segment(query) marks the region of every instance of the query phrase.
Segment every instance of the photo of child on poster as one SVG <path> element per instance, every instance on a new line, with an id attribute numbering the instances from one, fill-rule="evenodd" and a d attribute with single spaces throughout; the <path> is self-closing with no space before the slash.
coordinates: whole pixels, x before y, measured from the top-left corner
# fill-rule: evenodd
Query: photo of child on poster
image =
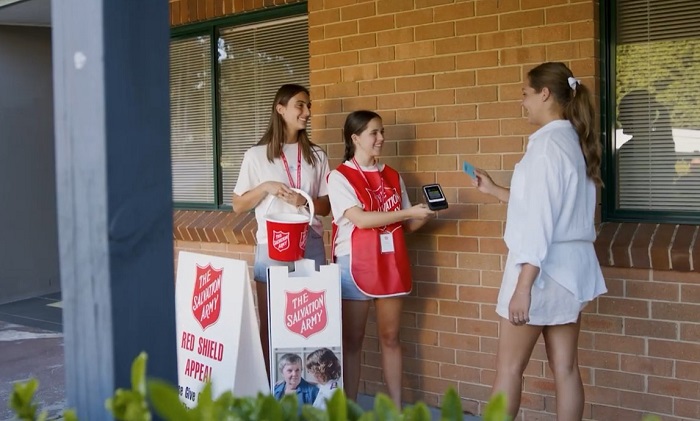
<path id="1" fill-rule="evenodd" d="M 308 354 L 306 361 L 306 367 L 308 372 L 312 375 L 316 382 L 319 389 L 319 392 L 312 406 L 325 410 L 326 405 L 326 401 L 330 399 L 333 393 L 338 389 L 342 387 L 341 366 L 340 361 L 334 352 L 327 348 L 320 348 Z"/>
<path id="2" fill-rule="evenodd" d="M 296 394 L 299 405 L 310 404 L 319 408 L 325 408 L 326 402 L 338 388 L 342 388 L 341 362 L 337 355 L 341 355 L 338 348 L 334 351 L 328 348 L 319 348 L 314 350 L 306 348 L 296 348 L 292 349 L 275 349 L 275 359 L 277 363 L 277 369 L 273 374 L 273 394 L 276 399 L 280 399 L 286 394 Z"/>

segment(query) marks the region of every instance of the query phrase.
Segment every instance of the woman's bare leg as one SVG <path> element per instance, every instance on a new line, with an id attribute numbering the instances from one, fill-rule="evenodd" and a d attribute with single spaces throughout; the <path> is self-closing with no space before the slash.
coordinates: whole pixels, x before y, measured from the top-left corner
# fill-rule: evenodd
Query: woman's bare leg
<path id="1" fill-rule="evenodd" d="M 570 324 L 545 327 L 543 331 L 549 364 L 554 376 L 556 390 L 557 416 L 558 421 L 578 421 L 582 419 L 584 403 L 584 391 L 578 364 L 578 340 L 580 328 L 580 315 L 578 321 Z"/>
<path id="2" fill-rule="evenodd" d="M 500 320 L 496 368 L 496 377 L 493 388 L 492 394 L 505 393 L 508 404 L 508 413 L 514 420 L 519 410 L 522 390 L 522 377 L 536 343 L 543 328 L 539 326 L 524 325 L 518 326 L 511 324 L 509 320 L 502 318 Z"/>
<path id="3" fill-rule="evenodd" d="M 342 300 L 343 364 L 343 388 L 348 398 L 356 401 L 359 387 L 362 348 L 370 303 L 370 301 L 350 300 Z"/>
<path id="4" fill-rule="evenodd" d="M 403 298 L 396 298 L 385 298 L 375 300 L 378 334 L 381 346 L 382 368 L 389 395 L 400 410 L 402 399 L 402 351 L 399 337 Z"/>

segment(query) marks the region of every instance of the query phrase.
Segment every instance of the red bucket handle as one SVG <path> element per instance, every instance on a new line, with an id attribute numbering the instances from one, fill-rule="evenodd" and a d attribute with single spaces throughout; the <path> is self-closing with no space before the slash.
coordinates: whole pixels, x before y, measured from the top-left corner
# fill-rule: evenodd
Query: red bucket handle
<path id="1" fill-rule="evenodd" d="M 311 197 L 307 193 L 300 189 L 295 188 L 291 188 L 291 190 L 296 192 L 303 196 L 307 201 L 309 209 L 309 225 L 313 225 L 313 220 L 315 213 L 315 209 L 313 201 Z M 273 200 L 269 201 L 264 214 L 267 215 L 270 207 L 272 203 L 278 196 L 273 196 Z"/>

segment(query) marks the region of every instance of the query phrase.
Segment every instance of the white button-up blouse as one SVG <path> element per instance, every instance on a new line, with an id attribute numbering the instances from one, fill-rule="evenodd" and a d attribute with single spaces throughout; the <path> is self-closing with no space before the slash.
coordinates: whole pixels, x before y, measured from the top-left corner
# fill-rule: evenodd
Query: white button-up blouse
<path id="1" fill-rule="evenodd" d="M 555 120 L 542 127 L 530 136 L 524 157 L 516 166 L 512 177 L 510 195 L 507 212 L 507 223 L 504 238 L 509 250 L 509 259 L 518 266 L 528 263 L 541 269 L 535 284 L 541 288 L 545 279 L 552 279 L 571 292 L 577 300 L 584 303 L 607 291 L 593 244 L 596 237 L 594 215 L 596 204 L 596 189 L 594 184 L 586 175 L 586 165 L 575 129 L 568 120 Z"/>

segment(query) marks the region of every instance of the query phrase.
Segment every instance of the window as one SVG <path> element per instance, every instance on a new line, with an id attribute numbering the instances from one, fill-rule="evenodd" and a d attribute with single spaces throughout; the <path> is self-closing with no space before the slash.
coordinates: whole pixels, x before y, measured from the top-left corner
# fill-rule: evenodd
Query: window
<path id="1" fill-rule="evenodd" d="M 602 3 L 604 8 L 603 60 L 605 67 L 603 82 L 607 81 L 603 94 L 604 110 L 608 110 L 604 125 L 607 142 L 605 169 L 606 192 L 604 210 L 605 219 L 659 222 L 700 222 L 700 26 L 696 24 L 700 18 L 700 3 L 695 0 L 617 0 Z"/>
<path id="2" fill-rule="evenodd" d="M 273 98 L 278 88 L 285 83 L 309 84 L 308 23 L 305 15 L 299 15 L 299 7 L 275 8 L 275 19 L 270 19 L 270 11 L 245 14 L 246 22 L 225 21 L 174 30 L 170 51 L 171 138 L 173 186 L 173 200 L 178 208 L 225 208 L 230 206 L 232 192 L 237 179 L 244 152 L 258 141 L 267 127 Z"/>
<path id="3" fill-rule="evenodd" d="M 211 39 L 207 35 L 171 41 L 170 53 L 171 141 L 171 152 L 174 201 L 211 204 L 215 203 L 214 178 L 214 137 L 212 119 L 213 114 L 211 72 Z"/>

